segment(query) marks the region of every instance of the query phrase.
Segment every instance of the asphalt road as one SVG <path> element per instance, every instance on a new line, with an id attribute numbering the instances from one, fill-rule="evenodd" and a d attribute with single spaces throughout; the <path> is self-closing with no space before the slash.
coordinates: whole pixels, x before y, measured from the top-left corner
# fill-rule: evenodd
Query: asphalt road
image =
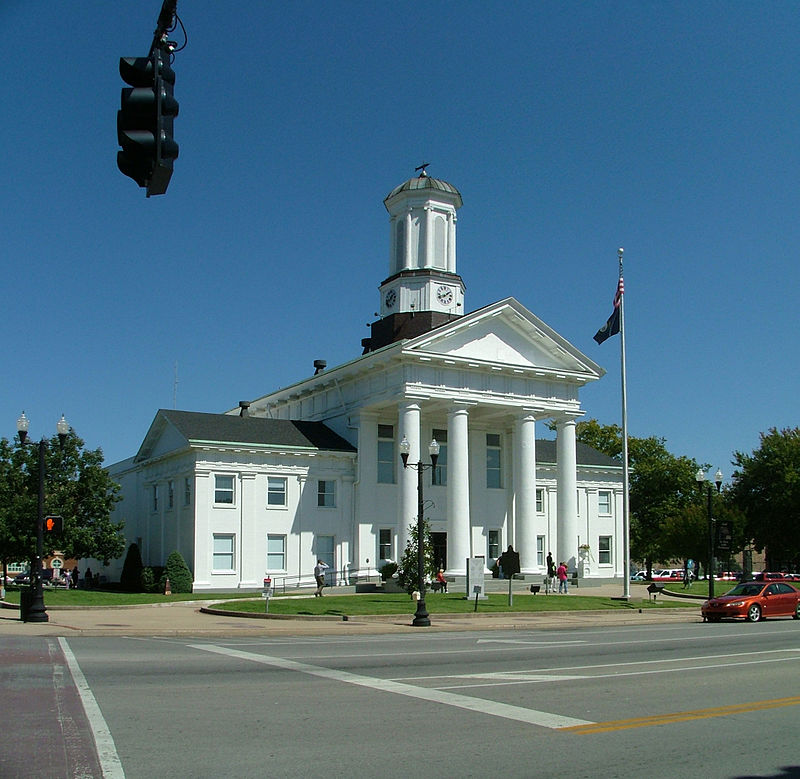
<path id="1" fill-rule="evenodd" d="M 0 777 L 94 776 L 137 777 L 437 777 L 671 777 L 800 777 L 800 622 L 773 620 L 754 624 L 675 624 L 537 631 L 522 630 L 363 636 L 152 638 L 52 638 L 4 639 L 0 646 L 6 658 L 28 647 L 14 669 L 15 705 L 22 709 L 3 730 Z M 32 728 L 46 740 L 65 734 L 64 756 L 48 753 L 49 774 L 37 761 L 36 740 L 23 737 Z M 44 700 L 63 680 L 57 706 Z M 85 756 L 96 739 L 95 764 Z M 3 689 L 12 682 L 6 667 Z"/>

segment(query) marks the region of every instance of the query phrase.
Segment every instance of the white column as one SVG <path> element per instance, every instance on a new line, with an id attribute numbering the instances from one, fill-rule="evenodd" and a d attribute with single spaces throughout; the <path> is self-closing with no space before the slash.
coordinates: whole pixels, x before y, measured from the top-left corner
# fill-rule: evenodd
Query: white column
<path id="1" fill-rule="evenodd" d="M 557 472 L 558 562 L 565 561 L 570 572 L 577 570 L 577 549 L 579 532 L 577 510 L 577 474 L 576 451 L 576 424 L 574 418 L 557 421 Z"/>
<path id="2" fill-rule="evenodd" d="M 469 480 L 468 412 L 466 408 L 455 408 L 448 413 L 447 514 L 447 563 L 448 573 L 452 575 L 466 575 L 466 560 L 471 554 L 471 532 L 469 490 L 470 485 Z"/>
<path id="3" fill-rule="evenodd" d="M 355 498 L 354 548 L 351 555 L 352 568 L 360 570 L 375 567 L 377 562 L 375 552 L 376 548 L 375 537 L 379 524 L 387 521 L 378 508 L 377 487 L 378 471 L 377 462 L 378 419 L 377 414 L 362 410 L 359 415 L 358 442 L 358 465 L 357 487 Z"/>
<path id="4" fill-rule="evenodd" d="M 524 574 L 538 572 L 536 540 L 536 467 L 535 444 L 535 415 L 526 414 L 517 420 L 514 441 L 514 470 L 515 516 L 515 549 L 520 555 L 521 570 Z"/>
<path id="5" fill-rule="evenodd" d="M 264 527 L 256 519 L 256 474 L 252 472 L 244 472 L 239 474 L 240 491 L 239 496 L 239 559 L 239 577 L 238 588 L 253 588 L 262 584 L 266 558 L 266 533 L 262 539 L 259 529 Z"/>
<path id="6" fill-rule="evenodd" d="M 456 216 L 454 212 L 448 216 L 448 231 L 447 254 L 447 270 L 452 273 L 456 272 L 455 236 L 455 230 Z"/>
<path id="7" fill-rule="evenodd" d="M 405 218 L 406 228 L 404 252 L 405 254 L 403 261 L 403 269 L 410 269 L 412 266 L 412 210 L 409 206 Z"/>
<path id="8" fill-rule="evenodd" d="M 339 542 L 340 559 L 337 567 L 340 571 L 338 584 L 349 584 L 349 571 L 355 567 L 354 556 L 356 533 L 354 525 L 354 486 L 355 476 L 351 474 L 344 474 L 341 478 L 341 490 L 342 500 L 341 504 L 342 520 L 342 527 L 347 528 L 347 534 L 340 537 Z"/>
<path id="9" fill-rule="evenodd" d="M 421 265 L 426 268 L 432 267 L 433 261 L 433 208 L 429 205 L 425 207 L 425 216 L 424 220 L 425 238 L 424 242 L 425 250 L 425 256 Z"/>
<path id="10" fill-rule="evenodd" d="M 209 589 L 211 585 L 210 573 L 212 565 L 212 539 L 209 514 L 212 499 L 210 471 L 197 469 L 194 475 L 194 486 L 192 498 L 192 506 L 194 513 L 193 534 L 194 556 L 194 589 Z M 144 559 L 149 561 L 149 547 L 147 553 L 143 552 Z M 148 536 L 145 536 L 145 543 L 149 546 Z M 149 524 L 146 530 L 149 536 Z"/>
<path id="11" fill-rule="evenodd" d="M 399 493 L 397 523 L 398 551 L 398 558 L 402 558 L 409 536 L 409 525 L 417 522 L 418 504 L 417 471 L 413 468 L 404 468 L 399 467 Z M 415 403 L 406 402 L 400 404 L 399 411 L 398 435 L 401 442 L 405 436 L 410 445 L 408 462 L 415 464 L 420 461 L 420 406 Z"/>

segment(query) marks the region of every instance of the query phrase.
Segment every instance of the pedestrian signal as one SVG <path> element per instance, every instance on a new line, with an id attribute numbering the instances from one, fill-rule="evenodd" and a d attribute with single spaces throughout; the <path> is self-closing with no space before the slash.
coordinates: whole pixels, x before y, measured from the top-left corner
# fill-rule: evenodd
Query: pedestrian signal
<path id="1" fill-rule="evenodd" d="M 44 530 L 49 535 L 60 535 L 63 531 L 63 516 L 47 516 L 44 520 Z"/>

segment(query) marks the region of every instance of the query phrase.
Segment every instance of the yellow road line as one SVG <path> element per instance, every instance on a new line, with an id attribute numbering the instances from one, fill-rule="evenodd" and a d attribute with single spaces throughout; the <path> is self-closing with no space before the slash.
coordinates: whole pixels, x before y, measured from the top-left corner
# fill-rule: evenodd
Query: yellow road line
<path id="1" fill-rule="evenodd" d="M 718 707 L 629 719 L 594 723 L 585 725 L 570 726 L 558 729 L 562 732 L 567 732 L 581 735 L 608 732 L 633 728 L 643 727 L 724 716 L 740 713 L 791 706 L 800 704 L 800 696 L 790 697 Z"/>

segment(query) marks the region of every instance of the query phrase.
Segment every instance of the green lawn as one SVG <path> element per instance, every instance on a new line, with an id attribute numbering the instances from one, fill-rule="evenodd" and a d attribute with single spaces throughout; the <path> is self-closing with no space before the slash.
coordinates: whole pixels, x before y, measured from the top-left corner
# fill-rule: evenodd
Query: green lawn
<path id="1" fill-rule="evenodd" d="M 326 595 L 321 598 L 270 598 L 269 611 L 271 614 L 329 616 L 384 615 L 414 613 L 417 604 L 405 593 L 379 593 L 354 595 Z M 626 602 L 605 597 L 573 595 L 569 596 L 514 594 L 513 606 L 508 606 L 508 595 L 491 593 L 486 600 L 478 600 L 478 613 L 575 611 L 606 609 L 647 609 L 671 607 L 690 607 L 699 608 L 699 604 L 691 601 L 670 601 L 660 598 L 654 602 L 638 601 Z M 475 600 L 466 600 L 462 594 L 427 594 L 426 607 L 430 614 L 451 614 L 472 613 L 475 609 Z M 265 613 L 265 602 L 261 600 L 216 602 L 213 607 L 229 611 Z"/>
<path id="2" fill-rule="evenodd" d="M 662 595 L 653 601 L 647 599 L 645 588 L 632 584 L 630 602 L 604 597 L 575 594 L 565 596 L 522 593 L 514 593 L 513 606 L 509 607 L 507 593 L 490 593 L 487 600 L 478 600 L 478 612 L 485 613 L 569 611 L 607 609 L 624 609 L 682 607 L 699 607 L 699 601 L 671 599 Z M 103 607 L 149 604 L 159 604 L 182 601 L 214 601 L 216 607 L 230 611 L 261 613 L 265 612 L 265 602 L 256 592 L 174 594 L 169 596 L 152 593 L 128 593 L 110 590 L 72 590 L 44 588 L 45 607 L 71 606 L 82 607 L 94 606 Z M 300 591 L 284 596 L 270 598 L 269 609 L 271 613 L 293 615 L 371 615 L 413 613 L 417 606 L 406 593 L 378 593 L 337 595 L 330 592 L 322 598 L 298 597 L 309 592 Z M 429 613 L 472 613 L 476 607 L 474 599 L 466 600 L 462 593 L 441 594 L 428 592 L 426 601 Z M 19 590 L 10 586 L 6 591 L 6 603 L 19 604 Z M 694 585 L 700 595 L 707 591 L 707 582 Z M 717 593 L 724 591 L 718 582 Z"/>

